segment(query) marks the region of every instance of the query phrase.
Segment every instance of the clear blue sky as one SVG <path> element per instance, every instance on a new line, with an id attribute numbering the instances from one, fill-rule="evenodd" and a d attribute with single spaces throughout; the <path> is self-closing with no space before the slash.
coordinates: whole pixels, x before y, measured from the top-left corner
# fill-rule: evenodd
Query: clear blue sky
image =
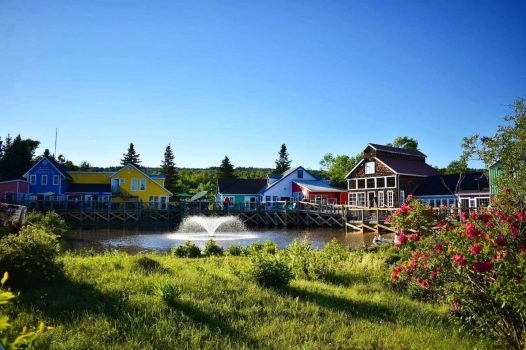
<path id="1" fill-rule="evenodd" d="M 42 141 L 39 153 L 53 148 L 55 127 L 59 129 L 58 152 L 77 163 L 85 159 L 95 166 L 116 165 L 132 141 L 146 166 L 159 166 L 166 144 L 173 145 L 178 167 L 205 167 L 218 165 L 226 154 L 235 166 L 273 167 L 280 145 L 286 142 L 293 164 L 319 169 L 319 161 L 325 153 L 355 155 L 369 142 L 385 143 L 403 134 L 417 139 L 430 164 L 444 166 L 459 156 L 462 137 L 476 133 L 492 135 L 515 99 L 526 96 L 526 1 L 283 1 L 38 1 L 0 0 L 0 136 L 19 134 Z"/>

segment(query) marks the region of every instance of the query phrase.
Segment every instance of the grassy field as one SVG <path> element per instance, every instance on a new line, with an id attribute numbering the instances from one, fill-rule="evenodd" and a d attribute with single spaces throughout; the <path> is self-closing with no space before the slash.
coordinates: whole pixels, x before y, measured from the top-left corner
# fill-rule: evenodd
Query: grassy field
<path id="1" fill-rule="evenodd" d="M 245 257 L 231 257 L 188 259 L 157 255 L 147 255 L 161 263 L 163 268 L 153 273 L 147 273 L 134 267 L 134 261 L 139 257 L 122 254 L 110 254 L 91 256 L 78 256 L 66 254 L 61 259 L 65 266 L 66 278 L 50 287 L 22 292 L 13 305 L 8 306 L 9 314 L 14 317 L 13 325 L 18 328 L 44 321 L 55 329 L 41 337 L 39 347 L 55 349 L 244 349 L 262 348 L 275 349 L 488 349 L 493 347 L 491 340 L 473 337 L 457 331 L 457 327 L 448 321 L 447 308 L 415 301 L 386 288 L 381 278 L 364 270 L 355 274 L 346 286 L 295 279 L 287 289 L 277 290 L 264 288 L 236 276 L 232 271 L 247 264 L 249 259 Z M 156 285 L 171 283 L 181 291 L 175 303 L 167 305 L 156 291 Z"/>

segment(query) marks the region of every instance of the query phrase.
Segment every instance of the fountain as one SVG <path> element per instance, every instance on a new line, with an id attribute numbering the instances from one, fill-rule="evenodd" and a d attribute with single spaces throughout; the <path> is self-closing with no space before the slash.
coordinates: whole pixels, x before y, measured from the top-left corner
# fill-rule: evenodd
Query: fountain
<path id="1" fill-rule="evenodd" d="M 170 239 L 181 240 L 200 241 L 213 239 L 219 241 L 226 241 L 250 239 L 255 239 L 259 237 L 255 232 L 247 232 L 246 228 L 242 221 L 237 216 L 213 216 L 209 217 L 203 216 L 191 216 L 186 218 L 185 218 L 179 227 L 177 232 L 170 235 Z"/>

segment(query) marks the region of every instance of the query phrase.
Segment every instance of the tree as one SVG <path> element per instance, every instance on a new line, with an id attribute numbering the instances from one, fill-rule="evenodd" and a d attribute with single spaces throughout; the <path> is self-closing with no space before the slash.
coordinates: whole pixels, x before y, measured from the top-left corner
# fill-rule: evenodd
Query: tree
<path id="1" fill-rule="evenodd" d="M 140 162 L 141 164 L 140 157 L 139 159 L 140 154 L 136 153 L 133 142 L 132 144 L 131 142 L 127 152 L 127 153 L 123 154 L 123 159 L 121 159 L 121 165 L 126 166 L 124 165 L 131 164 L 137 167 L 140 167 Z"/>
<path id="2" fill-rule="evenodd" d="M 165 177 L 165 187 L 170 191 L 175 194 L 176 193 L 177 179 L 177 174 L 175 166 L 174 158 L 174 154 L 170 144 L 166 146 L 164 154 L 164 159 L 161 165 L 161 172 Z"/>
<path id="3" fill-rule="evenodd" d="M 0 180 L 9 180 L 21 178 L 25 172 L 31 168 L 34 155 L 34 153 L 40 142 L 32 139 L 22 139 L 19 134 L 11 143 L 10 136 L 9 138 L 9 142 L 6 141 L 6 146 L 3 157 L 0 160 Z"/>
<path id="4" fill-rule="evenodd" d="M 43 156 L 47 158 L 54 158 L 51 154 L 49 149 L 46 148 L 44 151 Z"/>
<path id="5" fill-rule="evenodd" d="M 79 166 L 79 170 L 86 171 L 90 170 L 92 168 L 90 163 L 87 161 L 82 161 Z"/>
<path id="6" fill-rule="evenodd" d="M 218 177 L 222 179 L 227 178 L 233 178 L 235 177 L 234 172 L 234 167 L 230 162 L 229 157 L 225 156 L 218 170 Z"/>
<path id="7" fill-rule="evenodd" d="M 285 144 L 282 144 L 279 153 L 279 158 L 275 161 L 276 167 L 275 171 L 280 174 L 290 169 L 290 165 L 292 161 L 288 159 L 289 155 L 287 151 L 287 148 Z"/>
<path id="8" fill-rule="evenodd" d="M 353 157 L 350 157 L 346 155 L 337 155 L 335 158 L 331 153 L 327 153 L 320 162 L 320 166 L 324 171 L 324 175 L 331 181 L 331 185 L 338 187 L 345 187 L 346 183 L 346 176 L 362 158 L 362 154 L 360 153 Z"/>
<path id="9" fill-rule="evenodd" d="M 398 136 L 400 137 L 396 137 L 393 141 L 393 143 L 388 143 L 387 146 L 389 146 L 407 149 L 412 150 L 418 150 L 418 141 L 413 138 L 406 136 Z"/>

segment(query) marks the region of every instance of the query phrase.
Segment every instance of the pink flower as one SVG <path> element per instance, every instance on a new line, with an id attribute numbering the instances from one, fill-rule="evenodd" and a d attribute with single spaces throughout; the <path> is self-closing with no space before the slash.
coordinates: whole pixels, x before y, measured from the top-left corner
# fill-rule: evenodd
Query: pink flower
<path id="1" fill-rule="evenodd" d="M 520 250 L 521 252 L 526 254 L 526 246 L 524 245 L 520 247 Z"/>
<path id="2" fill-rule="evenodd" d="M 406 243 L 408 241 L 408 237 L 406 235 L 402 234 L 400 234 L 399 237 L 399 243 L 402 244 Z"/>
<path id="3" fill-rule="evenodd" d="M 454 310 L 458 310 L 460 307 L 460 303 L 458 301 L 454 300 L 452 301 L 451 302 L 452 307 Z"/>
<path id="4" fill-rule="evenodd" d="M 467 262 L 461 254 L 457 253 L 454 257 L 453 260 L 455 263 L 461 266 L 465 266 L 467 263 Z"/>
<path id="5" fill-rule="evenodd" d="M 418 234 L 414 233 L 410 235 L 409 236 L 409 240 L 413 241 L 417 242 L 415 241 L 420 241 L 420 236 Z"/>
<path id="6" fill-rule="evenodd" d="M 495 240 L 495 244 L 499 247 L 505 246 L 507 244 L 507 240 L 506 239 L 503 235 L 499 235 Z"/>
<path id="7" fill-rule="evenodd" d="M 492 263 L 489 261 L 476 261 L 472 266 L 477 272 L 482 273 L 489 271 L 491 271 L 493 267 Z"/>
<path id="8" fill-rule="evenodd" d="M 391 216 L 387 216 L 385 220 L 386 223 L 391 223 Z"/>
<path id="9" fill-rule="evenodd" d="M 515 214 L 515 218 L 519 221 L 526 221 L 526 213 L 524 211 L 520 211 Z"/>
<path id="10" fill-rule="evenodd" d="M 429 282 L 427 280 L 420 278 L 419 277 L 418 281 L 421 287 L 426 289 L 429 288 Z"/>
<path id="11" fill-rule="evenodd" d="M 467 216 L 466 212 L 462 212 L 461 211 L 460 216 L 461 221 L 463 221 L 467 220 Z"/>
<path id="12" fill-rule="evenodd" d="M 466 225 L 466 235 L 472 239 L 477 237 L 481 234 L 480 233 L 471 222 L 468 222 Z"/>
<path id="13" fill-rule="evenodd" d="M 407 200 L 408 202 L 413 200 L 414 198 L 415 197 L 411 194 L 410 193 L 407 197 Z"/>
<path id="14" fill-rule="evenodd" d="M 471 248 L 470 252 L 471 252 L 472 255 L 477 255 L 481 252 L 481 248 L 480 244 L 474 244 Z"/>
<path id="15" fill-rule="evenodd" d="M 437 254 L 441 254 L 443 250 L 443 245 L 439 243 L 437 244 L 435 244 L 434 249 Z"/>
<path id="16" fill-rule="evenodd" d="M 500 260 L 504 257 L 504 253 L 502 251 L 498 251 L 495 257 L 496 260 Z"/>

